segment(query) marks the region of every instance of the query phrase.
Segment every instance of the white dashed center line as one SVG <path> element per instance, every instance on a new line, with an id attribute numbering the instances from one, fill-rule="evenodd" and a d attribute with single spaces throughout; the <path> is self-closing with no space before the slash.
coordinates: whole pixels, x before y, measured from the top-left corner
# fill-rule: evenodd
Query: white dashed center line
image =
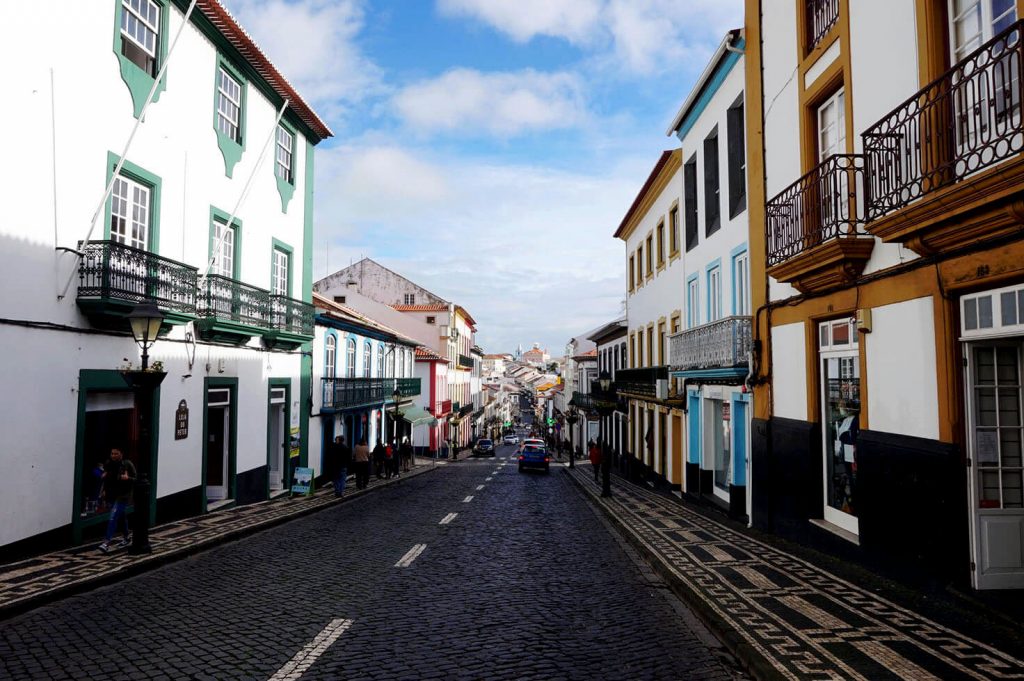
<path id="1" fill-rule="evenodd" d="M 458 513 L 450 513 L 441 520 L 439 524 L 445 525 L 450 523 L 457 517 Z"/>
<path id="2" fill-rule="evenodd" d="M 493 480 L 493 477 L 489 477 L 485 479 L 485 482 L 489 482 Z"/>
<path id="3" fill-rule="evenodd" d="M 426 544 L 416 544 L 403 556 L 401 560 L 396 563 L 394 567 L 409 567 L 414 560 L 423 552 L 426 547 Z"/>
<path id="4" fill-rule="evenodd" d="M 483 484 L 476 486 L 476 491 L 479 491 L 484 489 L 484 485 Z"/>
<path id="5" fill-rule="evenodd" d="M 303 674 L 352 624 L 352 620 L 346 619 L 334 619 L 308 644 L 294 656 L 271 677 L 269 681 L 297 681 Z"/>
<path id="6" fill-rule="evenodd" d="M 471 495 L 464 498 L 463 503 L 467 503 L 473 500 L 474 497 Z"/>

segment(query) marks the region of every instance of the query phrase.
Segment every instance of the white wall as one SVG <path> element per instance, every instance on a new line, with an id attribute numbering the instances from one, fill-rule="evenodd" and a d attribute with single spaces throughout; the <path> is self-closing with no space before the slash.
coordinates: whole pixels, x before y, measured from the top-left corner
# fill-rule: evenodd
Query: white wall
<path id="1" fill-rule="evenodd" d="M 808 400 L 806 384 L 806 343 L 804 325 L 801 321 L 792 324 L 773 326 L 771 330 L 772 376 L 772 397 L 774 405 L 774 416 L 806 421 Z"/>
<path id="2" fill-rule="evenodd" d="M 929 296 L 873 309 L 873 332 L 860 335 L 860 342 L 865 345 L 867 356 L 867 381 L 870 430 L 902 434 L 933 439 L 939 439 L 936 352 L 934 337 L 934 300 Z"/>

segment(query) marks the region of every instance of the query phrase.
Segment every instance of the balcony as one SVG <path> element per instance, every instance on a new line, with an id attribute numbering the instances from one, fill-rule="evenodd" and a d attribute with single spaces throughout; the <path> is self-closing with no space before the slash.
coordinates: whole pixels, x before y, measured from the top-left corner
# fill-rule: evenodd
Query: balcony
<path id="1" fill-rule="evenodd" d="M 137 303 L 146 299 L 153 300 L 165 316 L 165 324 L 169 325 L 186 323 L 194 319 L 197 311 L 196 294 L 197 268 L 113 241 L 93 241 L 79 245 L 82 255 L 79 267 L 79 282 L 76 302 L 84 314 L 99 325 L 127 328 L 124 319 Z"/>
<path id="2" fill-rule="evenodd" d="M 271 315 L 270 292 L 221 275 L 208 275 L 200 292 L 197 325 L 200 335 L 203 339 L 244 345 L 252 336 L 261 335 L 271 328 Z"/>
<path id="3" fill-rule="evenodd" d="M 314 308 L 312 304 L 281 295 L 270 295 L 270 330 L 263 332 L 264 343 L 269 347 L 276 349 L 292 350 L 313 339 L 314 329 Z"/>
<path id="4" fill-rule="evenodd" d="M 806 0 L 806 13 L 807 47 L 808 51 L 813 50 L 829 32 L 836 23 L 839 15 L 839 0 Z"/>
<path id="5" fill-rule="evenodd" d="M 668 367 L 664 366 L 642 368 L 624 369 L 616 370 L 615 383 L 618 393 L 624 393 L 632 396 L 651 399 L 664 399 L 667 395 Z M 659 384 L 663 380 L 664 391 L 659 391 Z"/>
<path id="6" fill-rule="evenodd" d="M 944 74 L 924 87 L 864 132 L 862 138 L 866 161 L 865 172 L 867 231 L 887 242 L 902 242 L 921 255 L 947 252 L 965 245 L 1019 231 L 1024 215 L 1018 196 L 1024 189 L 1024 114 L 1021 101 L 1022 33 L 1024 22 L 1018 21 L 970 54 Z"/>
<path id="7" fill-rule="evenodd" d="M 393 400 L 393 394 L 397 388 L 403 399 L 420 394 L 420 378 L 322 378 L 322 410 L 332 412 L 361 407 L 377 406 Z"/>
<path id="8" fill-rule="evenodd" d="M 732 376 L 742 377 L 746 374 L 749 361 L 748 354 L 751 350 L 751 316 L 732 316 L 680 332 L 670 336 L 670 363 L 673 371 L 679 371 L 685 376 L 725 377 Z"/>
<path id="9" fill-rule="evenodd" d="M 863 213 L 858 198 L 857 188 L 863 181 L 864 157 L 859 155 L 833 155 L 784 190 L 766 204 L 767 273 L 778 281 L 790 284 L 805 293 L 848 283 L 861 274 L 873 248 L 874 239 L 863 236 Z"/>
<path id="10" fill-rule="evenodd" d="M 457 360 L 457 364 L 458 368 L 473 370 L 475 362 L 473 358 L 459 353 Z"/>

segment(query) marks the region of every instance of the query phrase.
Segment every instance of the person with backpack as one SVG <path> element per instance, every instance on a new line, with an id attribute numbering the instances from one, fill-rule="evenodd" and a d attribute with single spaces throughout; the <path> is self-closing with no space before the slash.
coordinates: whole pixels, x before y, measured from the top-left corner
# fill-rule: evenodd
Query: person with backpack
<path id="1" fill-rule="evenodd" d="M 127 506 L 131 502 L 134 485 L 137 475 L 134 463 L 123 458 L 123 452 L 117 448 L 112 448 L 110 457 L 104 465 L 102 477 L 105 495 L 110 507 L 110 513 L 104 542 L 98 548 L 105 553 L 128 545 L 131 539 L 131 535 L 127 520 Z M 112 542 L 114 533 L 120 528 L 123 533 L 123 540 L 116 544 Z"/>

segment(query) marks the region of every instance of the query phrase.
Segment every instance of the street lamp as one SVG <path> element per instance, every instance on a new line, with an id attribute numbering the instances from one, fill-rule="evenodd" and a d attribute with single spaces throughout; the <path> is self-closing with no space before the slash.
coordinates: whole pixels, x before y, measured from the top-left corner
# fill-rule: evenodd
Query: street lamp
<path id="1" fill-rule="evenodd" d="M 449 426 L 448 435 L 449 445 L 451 450 L 450 454 L 453 461 L 458 459 L 457 458 L 455 447 L 454 430 L 456 421 L 456 417 L 454 413 L 449 413 L 449 414 L 446 420 Z"/>
<path id="2" fill-rule="evenodd" d="M 125 380 L 134 391 L 138 417 L 136 448 L 139 470 L 133 493 L 134 514 L 132 519 L 133 531 L 133 541 L 128 553 L 139 555 L 152 553 L 149 538 L 149 528 L 151 501 L 151 485 L 149 481 L 153 411 L 153 393 L 166 375 L 163 371 L 149 371 L 149 358 L 148 351 L 157 338 L 164 316 L 153 301 L 145 300 L 136 305 L 127 317 L 133 338 L 142 350 L 141 370 L 121 372 Z"/>
<path id="3" fill-rule="evenodd" d="M 569 425 L 569 439 L 570 443 L 569 464 L 570 469 L 574 468 L 575 451 L 573 439 L 573 433 L 575 425 L 579 419 L 576 408 L 571 406 L 565 418 Z"/>
<path id="4" fill-rule="evenodd" d="M 392 394 L 393 404 L 393 436 L 392 441 L 397 449 L 397 430 L 399 414 L 399 405 L 402 395 L 396 384 L 396 388 Z"/>
<path id="5" fill-rule="evenodd" d="M 602 371 L 597 380 L 601 392 L 599 400 L 595 400 L 595 407 L 603 419 L 613 414 L 616 405 L 612 388 L 612 380 L 610 374 L 606 371 Z M 602 497 L 611 497 L 610 472 L 610 454 L 607 442 L 607 430 L 602 433 L 601 442 L 601 451 Z"/>
<path id="6" fill-rule="evenodd" d="M 141 366 L 142 370 L 148 369 L 148 349 L 152 346 L 156 339 L 164 317 L 154 302 L 149 300 L 145 300 L 136 305 L 127 317 L 130 324 L 132 334 L 135 341 L 142 349 Z"/>

